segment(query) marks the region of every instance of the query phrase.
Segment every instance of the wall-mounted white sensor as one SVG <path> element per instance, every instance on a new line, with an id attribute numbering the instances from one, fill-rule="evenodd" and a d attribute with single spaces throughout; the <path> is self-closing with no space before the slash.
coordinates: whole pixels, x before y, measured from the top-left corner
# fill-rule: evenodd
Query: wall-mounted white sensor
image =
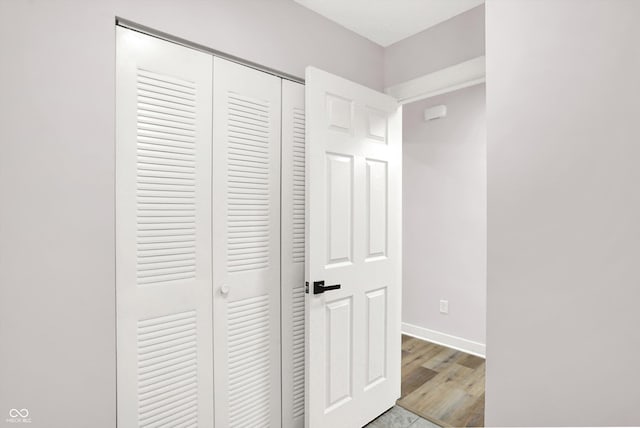
<path id="1" fill-rule="evenodd" d="M 424 110 L 424 120 L 429 121 L 446 117 L 447 109 L 446 105 L 438 105 Z"/>

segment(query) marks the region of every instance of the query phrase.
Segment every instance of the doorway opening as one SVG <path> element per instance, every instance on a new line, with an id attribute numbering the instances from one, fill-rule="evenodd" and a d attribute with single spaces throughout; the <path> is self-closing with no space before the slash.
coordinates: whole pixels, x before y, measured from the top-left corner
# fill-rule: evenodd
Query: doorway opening
<path id="1" fill-rule="evenodd" d="M 446 91 L 431 97 L 403 105 L 403 246 L 402 391 L 397 406 L 440 426 L 484 426 L 486 283 L 486 107 L 485 86 L 483 82 L 475 82 L 467 87 Z"/>

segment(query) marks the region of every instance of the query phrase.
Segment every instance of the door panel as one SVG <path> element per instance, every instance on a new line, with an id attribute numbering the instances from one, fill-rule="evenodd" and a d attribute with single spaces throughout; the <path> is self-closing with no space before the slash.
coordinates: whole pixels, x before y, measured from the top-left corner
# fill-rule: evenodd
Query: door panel
<path id="1" fill-rule="evenodd" d="M 377 382 L 386 379 L 386 372 L 387 366 L 386 361 L 388 341 L 387 340 L 387 325 L 386 318 L 388 311 L 386 300 L 387 289 L 385 287 L 380 289 L 371 291 L 366 293 L 366 323 L 367 327 L 366 338 L 366 363 L 367 372 L 365 389 L 373 387 Z"/>
<path id="2" fill-rule="evenodd" d="M 388 178 L 386 161 L 366 159 L 366 183 L 367 201 L 366 205 L 367 235 L 367 253 L 366 261 L 371 261 L 375 258 L 381 257 L 385 257 L 387 252 L 387 241 L 388 225 L 387 221 L 388 203 L 387 188 Z"/>
<path id="3" fill-rule="evenodd" d="M 214 58 L 213 86 L 214 90 L 214 212 L 213 248 L 214 272 L 214 331 L 215 415 L 217 427 L 277 427 L 281 425 L 280 350 L 280 139 L 281 83 L 279 78 L 220 58 Z"/>
<path id="4" fill-rule="evenodd" d="M 401 225 L 401 110 L 395 100 L 385 95 L 314 68 L 309 67 L 306 76 L 307 148 L 306 152 L 307 216 L 306 279 L 309 283 L 309 293 L 306 300 L 306 418 L 308 428 L 361 427 L 393 405 L 400 393 Z M 324 281 L 325 286 L 340 284 L 341 288 L 314 295 L 316 281 Z"/>
<path id="5" fill-rule="evenodd" d="M 353 201 L 353 157 L 332 153 L 326 153 L 326 177 L 327 184 L 325 205 L 327 212 L 327 266 L 351 263 L 352 259 Z"/>
<path id="6" fill-rule="evenodd" d="M 118 427 L 174 426 L 211 426 L 213 422 L 212 330 L 211 277 L 212 273 L 211 234 L 211 152 L 212 58 L 207 54 L 118 27 L 117 32 L 116 117 L 116 173 L 117 369 Z"/>
<path id="7" fill-rule="evenodd" d="M 282 273 L 281 277 L 282 291 L 282 413 L 283 417 L 282 424 L 283 428 L 304 428 L 304 295 L 305 207 L 305 130 L 304 85 L 282 80 L 282 112 L 281 213 L 281 259 Z"/>
<path id="8" fill-rule="evenodd" d="M 326 322 L 326 331 L 324 332 L 327 342 L 326 362 L 329 369 L 325 375 L 326 395 L 325 413 L 342 405 L 353 398 L 353 323 L 353 295 L 345 298 L 335 300 L 326 304 L 325 318 Z"/>

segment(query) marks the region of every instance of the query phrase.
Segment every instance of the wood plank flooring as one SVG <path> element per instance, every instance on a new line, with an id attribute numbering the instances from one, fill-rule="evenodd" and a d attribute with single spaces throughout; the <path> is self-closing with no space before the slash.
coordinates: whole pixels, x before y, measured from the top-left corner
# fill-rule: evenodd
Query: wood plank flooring
<path id="1" fill-rule="evenodd" d="M 485 359 L 408 336 L 402 335 L 402 385 L 401 398 L 397 401 L 398 405 L 441 426 L 448 427 L 484 427 L 484 401 Z"/>

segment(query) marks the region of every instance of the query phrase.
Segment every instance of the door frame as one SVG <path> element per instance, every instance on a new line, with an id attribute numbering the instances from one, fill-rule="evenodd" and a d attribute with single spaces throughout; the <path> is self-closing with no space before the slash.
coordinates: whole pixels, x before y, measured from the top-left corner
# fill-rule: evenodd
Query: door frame
<path id="1" fill-rule="evenodd" d="M 418 101 L 435 96 L 483 83 L 486 81 L 486 75 L 485 56 L 483 55 L 424 75 L 398 84 L 387 87 L 384 92 L 396 98 L 401 105 Z"/>

